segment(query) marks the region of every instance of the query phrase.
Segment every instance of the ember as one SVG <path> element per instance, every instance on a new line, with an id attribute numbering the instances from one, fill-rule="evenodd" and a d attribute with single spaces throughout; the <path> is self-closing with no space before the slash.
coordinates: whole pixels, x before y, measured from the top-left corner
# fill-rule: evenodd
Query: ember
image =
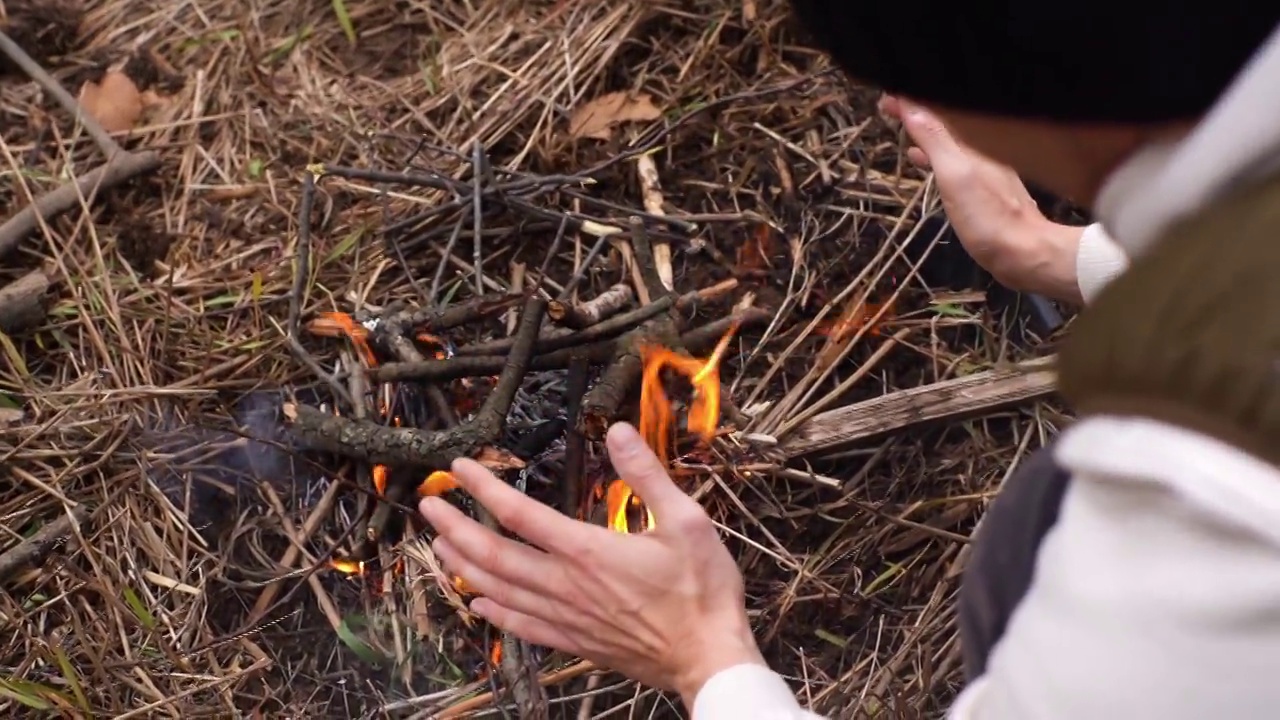
<path id="1" fill-rule="evenodd" d="M 879 336 L 881 332 L 880 323 L 871 324 L 874 318 L 889 304 L 888 313 L 892 312 L 891 303 L 880 303 L 866 302 L 856 298 L 850 302 L 846 308 L 836 320 L 822 324 L 815 328 L 815 333 L 830 338 L 837 343 L 871 323 L 868 332 L 872 335 Z"/>
<path id="2" fill-rule="evenodd" d="M 330 561 L 331 566 L 342 573 L 355 575 L 362 574 L 364 569 L 364 563 L 362 562 L 344 559 L 339 559 L 335 558 Z"/>
<path id="3" fill-rule="evenodd" d="M 693 393 L 687 416 L 687 428 L 708 443 L 713 439 L 719 424 L 721 391 L 719 364 L 737 327 L 735 322 L 722 337 L 710 357 L 704 360 L 678 353 L 659 345 L 645 345 L 640 349 L 644 368 L 641 387 L 639 433 L 665 466 L 670 462 L 673 415 L 671 403 L 662 384 L 662 371 L 669 368 L 687 377 L 693 386 Z M 640 532 L 655 527 L 655 518 L 642 502 L 622 480 L 614 480 L 605 491 L 608 526 L 617 532 L 628 533 L 637 525 Z M 634 526 L 629 515 L 641 511 L 642 520 Z"/>

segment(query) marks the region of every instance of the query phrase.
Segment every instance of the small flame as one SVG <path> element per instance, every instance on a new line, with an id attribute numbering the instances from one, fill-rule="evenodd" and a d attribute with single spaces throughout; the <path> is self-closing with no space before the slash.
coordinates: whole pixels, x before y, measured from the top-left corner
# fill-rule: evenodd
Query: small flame
<path id="1" fill-rule="evenodd" d="M 378 496 L 382 498 L 385 494 L 389 469 L 386 465 L 376 465 L 372 467 L 371 473 L 373 484 Z"/>
<path id="2" fill-rule="evenodd" d="M 469 585 L 462 576 L 454 576 L 452 583 L 455 591 L 461 595 L 466 596 L 471 596 L 478 595 L 474 588 Z"/>
<path id="3" fill-rule="evenodd" d="M 503 656 L 502 649 L 502 640 L 495 640 L 492 644 L 490 655 L 490 663 L 495 667 L 500 665 Z"/>
<path id="4" fill-rule="evenodd" d="M 459 487 L 458 483 L 451 473 L 444 471 L 435 471 L 430 474 L 418 488 L 418 495 L 421 497 L 430 497 L 442 495 L 449 491 Z"/>
<path id="5" fill-rule="evenodd" d="M 644 512 L 640 530 L 652 529 L 655 525 L 655 519 L 652 513 L 625 482 L 619 479 L 611 482 L 605 492 L 605 499 L 607 511 L 607 524 L 610 529 L 623 534 L 629 533 L 631 528 L 630 513 L 637 511 Z"/>
<path id="6" fill-rule="evenodd" d="M 877 314 L 885 307 L 889 305 L 889 312 L 893 312 L 891 303 L 881 303 L 863 302 L 856 298 L 850 302 L 846 308 L 836 320 L 819 325 L 815 330 L 817 334 L 828 337 L 837 342 L 868 325 Z M 882 333 L 878 323 L 869 328 L 868 332 L 872 335 L 878 336 Z"/>
<path id="7" fill-rule="evenodd" d="M 689 430 L 709 443 L 714 437 L 719 424 L 721 392 L 719 364 L 738 326 L 736 321 L 720 340 L 710 357 L 703 360 L 679 353 L 658 345 L 643 345 L 640 350 L 644 368 L 641 387 L 639 433 L 665 466 L 670 462 L 672 414 L 671 403 L 662 385 L 662 371 L 669 368 L 687 377 L 693 386 L 693 394 L 688 412 L 687 425 Z M 618 532 L 626 533 L 631 531 L 630 513 L 642 508 L 641 531 L 655 528 L 656 521 L 652 513 L 621 479 L 611 482 L 605 493 L 608 526 Z"/>
<path id="8" fill-rule="evenodd" d="M 364 563 L 362 562 L 344 559 L 339 559 L 335 558 L 330 560 L 330 566 L 334 569 L 342 573 L 350 575 L 362 575 L 364 571 Z"/>
<path id="9" fill-rule="evenodd" d="M 330 337 L 344 335 L 349 338 L 364 362 L 370 368 L 378 366 L 377 359 L 368 341 L 369 331 L 357 322 L 347 313 L 335 312 L 324 312 L 308 324 L 308 330 L 315 335 Z"/>

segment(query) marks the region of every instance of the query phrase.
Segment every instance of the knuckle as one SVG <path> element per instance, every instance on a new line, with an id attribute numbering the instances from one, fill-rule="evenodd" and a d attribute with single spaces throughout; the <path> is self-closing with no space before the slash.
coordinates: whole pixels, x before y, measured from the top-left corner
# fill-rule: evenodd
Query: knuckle
<path id="1" fill-rule="evenodd" d="M 505 554 L 500 544 L 491 538 L 487 538 L 483 543 L 478 554 L 479 564 L 481 568 L 491 571 L 496 571 L 500 569 L 501 565 L 505 558 Z"/>

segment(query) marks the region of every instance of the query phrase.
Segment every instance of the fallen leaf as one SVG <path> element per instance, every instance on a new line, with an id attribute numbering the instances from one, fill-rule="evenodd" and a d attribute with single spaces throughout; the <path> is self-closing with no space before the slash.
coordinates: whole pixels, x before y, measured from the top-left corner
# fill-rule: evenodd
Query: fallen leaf
<path id="1" fill-rule="evenodd" d="M 0 424 L 5 425 L 11 425 L 22 421 L 25 417 L 24 411 L 16 408 L 0 407 Z"/>
<path id="2" fill-rule="evenodd" d="M 527 465 L 522 459 L 510 453 L 491 446 L 484 446 L 474 459 L 483 466 L 492 471 L 498 471 L 523 468 Z"/>
<path id="3" fill-rule="evenodd" d="M 122 132 L 132 129 L 140 118 L 144 109 L 144 99 L 136 84 L 120 70 L 111 70 L 106 73 L 100 83 L 87 82 L 82 86 L 79 101 L 84 110 L 109 132 Z"/>
<path id="4" fill-rule="evenodd" d="M 570 135 L 576 138 L 591 138 L 606 140 L 610 138 L 615 127 L 625 122 L 650 121 L 660 118 L 663 113 L 654 105 L 650 95 L 642 93 L 614 92 L 597 97 L 576 109 L 570 117 L 569 129 Z"/>

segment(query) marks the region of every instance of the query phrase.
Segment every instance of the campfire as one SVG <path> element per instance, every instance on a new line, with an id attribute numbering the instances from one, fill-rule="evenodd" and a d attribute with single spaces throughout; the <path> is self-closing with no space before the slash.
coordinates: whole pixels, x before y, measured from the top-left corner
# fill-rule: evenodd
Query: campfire
<path id="1" fill-rule="evenodd" d="M 663 222 L 632 217 L 626 228 L 579 222 L 574 231 L 596 236 L 593 247 L 560 253 L 570 220 L 563 221 L 540 269 L 515 268 L 507 290 L 487 271 L 467 270 L 476 281 L 453 286 L 464 293 L 460 301 L 430 301 L 420 308 L 400 304 L 290 318 L 290 335 L 342 339 L 350 345 L 338 372 L 319 375 L 332 389 L 333 402 L 318 407 L 290 401 L 280 407 L 285 426 L 298 447 L 354 460 L 367 474 L 357 478 L 355 521 L 324 560 L 334 572 L 360 579 L 375 595 L 395 590 L 389 579 L 414 585 L 406 600 L 413 608 L 420 636 L 435 635 L 441 617 L 432 607 L 460 620 L 464 638 L 475 626 L 464 599 L 476 593 L 459 577 L 439 576 L 434 556 L 419 543 L 426 524 L 413 508 L 420 497 L 443 496 L 490 527 L 499 528 L 485 510 L 460 493 L 449 468 L 456 459 L 468 456 L 564 513 L 624 534 L 651 531 L 658 520 L 632 488 L 606 468 L 603 438 L 612 423 L 633 417 L 645 441 L 667 467 L 679 462 L 679 436 L 690 436 L 706 446 L 721 429 L 721 362 L 740 329 L 769 321 L 774 313 L 751 305 L 755 293 L 740 291 L 737 278 L 675 293 L 668 241 L 655 242 L 645 224 Z M 500 664 L 518 667 L 529 662 L 521 644 L 472 637 L 461 646 L 488 646 L 489 674 Z M 597 274 L 596 260 L 606 248 L 626 270 L 613 286 L 588 290 Z M 378 181 L 403 179 L 347 168 L 311 166 L 312 173 Z M 558 383 L 560 402 L 547 405 L 537 399 L 545 382 Z M 314 371 L 324 367 L 300 341 L 292 348 Z M 445 271 L 441 267 L 425 297 L 438 299 Z M 572 275 L 553 277 L 553 260 L 572 263 Z M 675 393 L 675 382 L 686 384 L 689 392 Z M 304 196 L 303 221 L 312 200 Z"/>

